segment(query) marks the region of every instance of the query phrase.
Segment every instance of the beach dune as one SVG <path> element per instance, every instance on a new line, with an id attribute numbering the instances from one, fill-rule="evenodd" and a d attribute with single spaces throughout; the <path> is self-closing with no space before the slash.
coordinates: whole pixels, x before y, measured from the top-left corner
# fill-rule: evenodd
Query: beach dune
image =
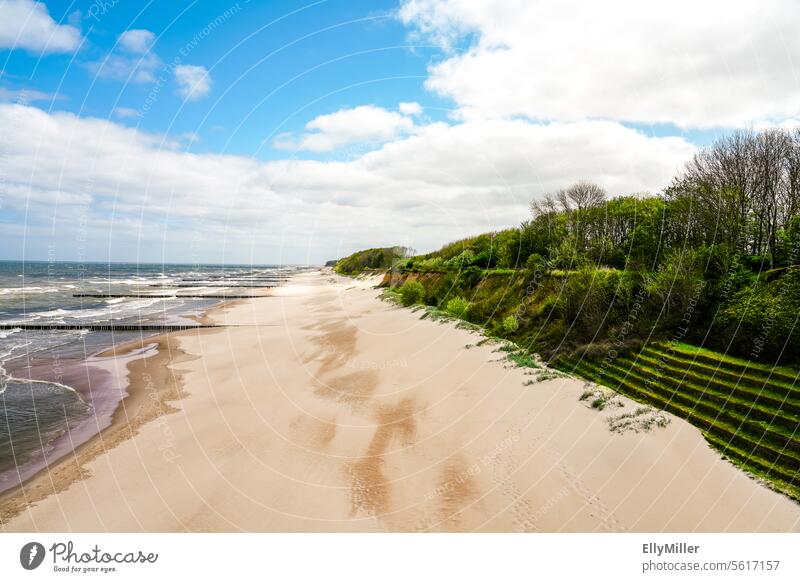
<path id="1" fill-rule="evenodd" d="M 323 271 L 298 275 L 267 299 L 243 301 L 208 315 L 228 328 L 176 334 L 161 344 L 158 363 L 152 358 L 131 365 L 130 415 L 118 414 L 117 425 L 136 424 L 99 452 L 71 462 L 78 475 L 41 475 L 3 502 L 18 504 L 2 527 L 7 531 L 544 531 L 800 531 L 800 505 L 767 488 L 719 457 L 694 427 L 673 416 L 668 426 L 643 432 L 612 433 L 607 418 L 641 406 L 621 396 L 623 406 L 597 411 L 580 399 L 585 382 L 567 377 L 540 378 L 514 366 L 477 334 L 380 300 L 375 280 L 350 280 Z M 166 396 L 162 391 L 166 364 L 175 383 Z"/>

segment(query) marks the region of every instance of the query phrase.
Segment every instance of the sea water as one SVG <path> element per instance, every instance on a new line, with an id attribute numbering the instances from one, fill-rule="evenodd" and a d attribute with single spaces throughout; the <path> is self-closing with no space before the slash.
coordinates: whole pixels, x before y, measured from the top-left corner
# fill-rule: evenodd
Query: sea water
<path id="1" fill-rule="evenodd" d="M 0 261 L 0 323 L 8 325 L 23 324 L 81 325 L 91 323 L 143 324 L 194 323 L 192 318 L 220 300 L 183 298 L 178 295 L 249 294 L 236 286 L 251 282 L 250 278 L 292 271 L 291 267 L 268 265 L 185 265 L 163 264 L 33 262 Z M 142 337 L 140 332 L 91 332 L 84 330 L 26 330 L 13 328 L 0 330 L 0 492 L 15 485 L 49 462 L 58 451 L 57 442 L 66 440 L 72 446 L 79 444 L 69 439 L 74 434 L 86 434 L 76 429 L 96 421 L 95 399 L 104 397 L 93 390 L 83 394 L 61 379 L 70 363 L 82 361 L 110 346 Z M 80 293 L 122 295 L 127 294 L 160 296 L 143 298 L 86 298 L 73 296 Z M 37 375 L 47 380 L 32 380 Z"/>

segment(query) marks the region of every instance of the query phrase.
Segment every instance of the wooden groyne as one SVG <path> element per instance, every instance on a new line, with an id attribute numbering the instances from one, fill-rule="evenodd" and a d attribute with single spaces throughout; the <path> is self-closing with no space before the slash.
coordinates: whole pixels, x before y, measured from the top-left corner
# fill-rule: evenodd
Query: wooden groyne
<path id="1" fill-rule="evenodd" d="M 165 295 L 143 294 L 106 294 L 78 293 L 71 296 L 77 298 L 115 298 L 158 299 L 174 299 L 178 298 L 183 299 L 249 299 L 271 297 L 267 295 L 239 295 L 219 294 L 197 295 Z"/>
<path id="2" fill-rule="evenodd" d="M 210 328 L 220 328 L 229 326 L 217 324 L 133 324 L 135 323 L 127 324 L 93 324 L 0 324 L 0 329 L 15 329 L 36 331 L 37 330 L 76 330 L 99 331 L 139 331 L 168 332 Z"/>
<path id="3" fill-rule="evenodd" d="M 191 278 L 184 278 L 180 280 L 183 282 L 198 282 L 211 281 L 219 283 L 220 282 L 227 281 L 231 283 L 259 281 L 280 282 L 285 282 L 289 280 L 287 278 L 273 277 L 249 277 L 245 278 L 236 279 L 214 278 L 199 279 Z"/>
<path id="4" fill-rule="evenodd" d="M 189 288 L 187 287 L 195 288 L 199 287 L 214 288 L 219 288 L 223 287 L 228 288 L 270 288 L 278 286 L 276 285 L 268 285 L 262 284 L 252 285 L 230 284 L 185 284 L 180 283 L 176 284 L 149 284 L 148 287 L 177 288 Z"/>

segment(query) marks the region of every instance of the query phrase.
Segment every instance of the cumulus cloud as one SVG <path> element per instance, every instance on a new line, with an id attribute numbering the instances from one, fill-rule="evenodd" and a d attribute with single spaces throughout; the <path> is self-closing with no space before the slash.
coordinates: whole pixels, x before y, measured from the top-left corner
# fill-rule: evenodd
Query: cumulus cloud
<path id="1" fill-rule="evenodd" d="M 242 156 L 186 153 L 179 142 L 101 119 L 81 118 L 69 113 L 48 113 L 30 106 L 0 104 L 0 134 L 7 136 L 7 155 L 0 158 L 1 192 L 5 208 L 28 213 L 27 234 L 62 237 L 56 248 L 74 247 L 83 225 L 87 241 L 117 257 L 131 258 L 117 251 L 131 244 L 140 259 L 193 260 L 190 251 L 206 260 L 283 260 L 289 262 L 317 262 L 343 255 L 359 247 L 403 243 L 425 252 L 457 237 L 516 224 L 527 215 L 527 204 L 534 197 L 580 178 L 595 180 L 614 194 L 660 189 L 695 149 L 683 139 L 650 137 L 617 123 L 605 121 L 536 124 L 523 120 L 476 120 L 454 125 L 435 123 L 420 127 L 413 134 L 347 161 L 285 160 L 264 162 Z"/>
<path id="2" fill-rule="evenodd" d="M 58 94 L 43 92 L 38 90 L 25 88 L 17 89 L 12 89 L 0 87 L 0 102 L 14 102 L 22 104 L 26 104 L 39 101 L 52 101 L 58 99 L 64 98 Z"/>
<path id="3" fill-rule="evenodd" d="M 0 48 L 6 48 L 10 49 L 19 48 L 32 52 L 51 53 L 60 53 L 76 51 L 81 42 L 81 35 L 79 29 L 74 26 L 57 24 L 51 17 L 45 4 L 31 0 L 4 0 L 0 5 Z"/>
<path id="4" fill-rule="evenodd" d="M 142 29 L 132 29 L 124 32 L 118 36 L 118 49 L 108 54 L 103 60 L 90 63 L 89 68 L 93 73 L 101 77 L 120 81 L 138 83 L 151 83 L 156 81 L 155 73 L 162 65 L 161 59 L 151 50 L 156 36 L 150 31 Z"/>
<path id="5" fill-rule="evenodd" d="M 90 71 L 100 77 L 120 81 L 135 83 L 151 83 L 156 81 L 156 72 L 162 64 L 161 60 L 153 53 L 148 53 L 144 55 L 134 57 L 123 55 L 109 54 L 104 60 L 89 63 L 88 67 Z"/>
<path id="6" fill-rule="evenodd" d="M 800 17 L 800 3 L 793 0 L 766 0 L 756 3 L 745 2 L 677 0 L 657 3 L 636 0 L 539 2 L 524 0 L 405 0 L 398 16 L 416 32 L 452 52 L 443 60 L 431 66 L 427 88 L 456 101 L 462 118 L 526 116 L 532 119 L 556 120 L 605 119 L 643 123 L 671 123 L 683 127 L 740 126 L 795 117 L 800 113 L 797 77 L 792 73 L 800 61 L 800 37 L 796 30 Z M 478 39 L 466 50 L 453 50 L 468 37 Z"/>
<path id="7" fill-rule="evenodd" d="M 299 135 L 285 133 L 276 137 L 274 145 L 280 149 L 305 150 L 319 153 L 328 152 L 349 144 L 378 144 L 408 133 L 414 129 L 414 122 L 406 115 L 372 105 L 365 105 L 352 108 L 342 109 L 333 113 L 321 115 L 308 122 L 305 126 L 307 132 Z M 403 106 L 419 105 L 406 103 L 400 107 L 402 113 Z"/>
<path id="8" fill-rule="evenodd" d="M 404 115 L 409 115 L 411 116 L 418 115 L 422 112 L 422 108 L 420 104 L 416 102 L 401 102 L 398 106 L 399 111 Z"/>
<path id="9" fill-rule="evenodd" d="M 116 107 L 114 110 L 114 115 L 120 118 L 125 119 L 131 119 L 138 118 L 140 115 L 139 111 L 133 108 L 123 107 Z"/>
<path id="10" fill-rule="evenodd" d="M 118 37 L 118 41 L 121 47 L 130 52 L 140 54 L 144 53 L 151 49 L 155 39 L 155 34 L 150 31 L 142 29 L 132 29 L 124 32 Z"/>
<path id="11" fill-rule="evenodd" d="M 206 68 L 202 66 L 192 65 L 177 65 L 174 72 L 180 96 L 187 101 L 193 101 L 198 100 L 206 96 L 210 92 L 211 86 L 211 78 Z"/>

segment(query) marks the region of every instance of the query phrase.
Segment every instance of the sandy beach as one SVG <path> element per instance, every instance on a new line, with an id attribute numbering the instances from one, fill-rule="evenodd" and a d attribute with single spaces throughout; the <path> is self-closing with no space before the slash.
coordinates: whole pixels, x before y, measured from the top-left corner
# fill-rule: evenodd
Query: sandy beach
<path id="1" fill-rule="evenodd" d="M 666 427 L 620 434 L 610 431 L 607 417 L 637 408 L 637 403 L 619 396 L 622 407 L 597 411 L 580 399 L 585 383 L 578 378 L 558 377 L 536 381 L 528 369 L 515 367 L 477 334 L 380 300 L 375 280 L 344 279 L 325 271 L 298 275 L 266 299 L 240 301 L 209 313 L 208 318 L 231 327 L 173 334 L 144 342 L 157 345 L 158 355 L 129 362 L 130 393 L 106 430 L 46 472 L 0 498 L 3 531 L 201 532 L 206 531 L 491 531 L 562 532 L 642 531 L 711 532 L 800 531 L 800 505 L 767 488 L 722 459 L 692 426 L 674 416 Z"/>

